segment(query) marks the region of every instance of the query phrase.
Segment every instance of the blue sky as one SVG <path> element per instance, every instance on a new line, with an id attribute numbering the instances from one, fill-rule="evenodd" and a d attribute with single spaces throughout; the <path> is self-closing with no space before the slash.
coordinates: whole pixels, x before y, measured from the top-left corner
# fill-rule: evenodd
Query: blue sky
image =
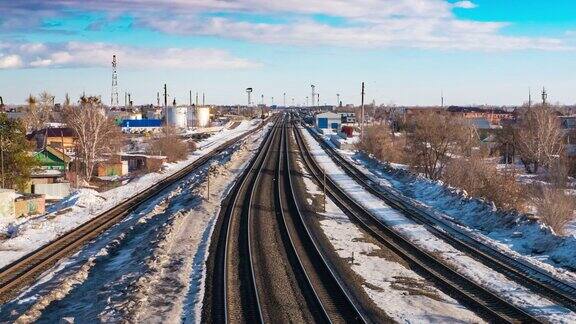
<path id="1" fill-rule="evenodd" d="M 120 99 L 127 90 L 137 104 L 153 103 L 163 84 L 167 82 L 170 95 L 182 103 L 188 100 L 188 91 L 206 93 L 208 103 L 224 104 L 245 103 L 245 87 L 253 87 L 257 97 L 264 93 L 266 103 L 282 103 L 282 93 L 287 92 L 288 102 L 304 103 L 311 83 L 316 85 L 322 103 L 335 104 L 337 92 L 345 103 L 359 103 L 360 82 L 366 81 L 368 101 L 406 105 L 438 104 L 443 90 L 448 104 L 519 104 L 526 100 L 529 87 L 535 92 L 546 85 L 550 100 L 568 104 L 576 104 L 576 17 L 576 2 L 566 0 L 545 1 L 495 0 L 454 1 L 436 0 L 288 0 L 280 2 L 263 0 L 228 1 L 202 0 L 109 0 L 105 2 L 94 0 L 10 1 L 0 0 L 0 93 L 8 103 L 22 103 L 29 93 L 36 94 L 44 90 L 53 93 L 59 102 L 67 92 L 74 98 L 83 92 L 100 95 L 109 103 L 111 76 L 110 62 L 113 53 L 118 56 Z"/>

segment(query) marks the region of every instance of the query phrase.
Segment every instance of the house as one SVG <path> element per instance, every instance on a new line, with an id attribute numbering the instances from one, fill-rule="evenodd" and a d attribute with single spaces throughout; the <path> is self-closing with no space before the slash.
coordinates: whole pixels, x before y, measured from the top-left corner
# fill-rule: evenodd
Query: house
<path id="1" fill-rule="evenodd" d="M 48 146 L 55 148 L 67 155 L 73 155 L 75 151 L 76 141 L 76 136 L 75 132 L 72 128 L 64 127 L 56 127 L 52 128 L 47 128 L 40 130 L 35 131 L 27 135 L 28 140 L 36 142 L 36 147 L 38 151 Z"/>
<path id="2" fill-rule="evenodd" d="M 35 157 L 39 162 L 42 170 L 59 170 L 63 172 L 68 171 L 68 166 L 71 160 L 69 156 L 58 149 L 51 146 L 46 146 L 41 150 L 35 153 Z"/>
<path id="3" fill-rule="evenodd" d="M 340 112 L 341 119 L 341 123 L 343 124 L 356 123 L 356 116 L 354 112 Z"/>
<path id="4" fill-rule="evenodd" d="M 159 170 L 162 166 L 167 160 L 167 156 L 154 156 L 143 154 L 134 154 L 126 153 L 120 155 L 122 162 L 126 161 L 128 165 L 128 172 L 143 171 L 147 172 Z"/>
<path id="5" fill-rule="evenodd" d="M 331 112 L 323 112 L 325 113 L 320 113 L 316 115 L 315 120 L 315 124 L 316 128 L 321 129 L 339 129 L 341 125 L 342 121 L 340 114 L 335 113 Z"/>
<path id="6" fill-rule="evenodd" d="M 128 174 L 128 161 L 114 160 L 115 161 L 110 161 L 98 162 L 94 170 L 94 175 L 99 177 L 112 176 L 122 176 Z"/>

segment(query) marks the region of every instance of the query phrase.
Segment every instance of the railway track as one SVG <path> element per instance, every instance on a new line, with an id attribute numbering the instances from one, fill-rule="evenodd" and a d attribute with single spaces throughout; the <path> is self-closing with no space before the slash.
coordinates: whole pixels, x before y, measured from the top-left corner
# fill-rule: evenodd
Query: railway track
<path id="1" fill-rule="evenodd" d="M 432 255 L 395 232 L 385 224 L 381 222 L 363 207 L 345 193 L 330 177 L 325 177 L 327 194 L 349 217 L 376 239 L 403 258 L 413 267 L 426 277 L 435 282 L 444 290 L 465 303 L 479 314 L 492 321 L 512 323 L 519 322 L 539 322 L 539 320 L 518 307 L 512 304 L 471 280 L 455 271 Z M 322 170 L 311 155 L 298 128 L 295 123 L 294 130 L 297 144 L 301 152 L 302 159 L 306 167 L 320 187 L 322 188 L 324 179 Z"/>
<path id="2" fill-rule="evenodd" d="M 12 299 L 23 287 L 28 285 L 63 258 L 70 255 L 109 228 L 123 219 L 138 207 L 151 199 L 173 184 L 181 180 L 190 173 L 209 162 L 212 158 L 220 154 L 250 134 L 248 133 L 232 139 L 218 146 L 214 150 L 198 159 L 181 170 L 166 178 L 97 216 L 76 228 L 70 231 L 10 264 L 0 269 L 0 305 Z M 263 127 L 264 121 L 258 128 Z"/>
<path id="3" fill-rule="evenodd" d="M 457 249 L 466 253 L 480 262 L 533 291 L 554 301 L 573 311 L 576 311 L 576 286 L 553 276 L 545 270 L 529 264 L 504 253 L 493 247 L 477 240 L 442 216 L 436 216 L 430 211 L 418 206 L 401 194 L 388 188 L 384 188 L 361 171 L 335 151 L 332 147 L 328 145 L 314 132 L 310 132 L 332 159 L 336 163 L 342 167 L 346 173 L 373 195 L 381 199 L 394 209 L 398 210 L 411 219 L 425 226 L 433 234 Z"/>
<path id="4" fill-rule="evenodd" d="M 251 162 L 225 201 L 210 249 L 214 257 L 207 264 L 215 270 L 206 277 L 211 296 L 205 295 L 203 322 L 274 322 L 296 318 L 301 312 L 305 321 L 322 322 L 364 322 L 359 312 L 333 276 L 325 262 L 318 253 L 305 229 L 301 224 L 301 214 L 296 214 L 297 209 L 289 173 L 290 168 L 286 132 L 283 120 L 278 120 L 274 128 L 263 142 L 258 154 Z M 273 291 L 280 288 L 272 281 L 274 269 L 269 269 L 271 263 L 281 263 L 280 268 L 288 267 L 295 278 L 296 286 L 289 287 L 284 291 Z M 303 301 L 295 315 L 281 314 L 285 305 L 278 304 L 278 294 L 288 299 L 301 294 Z M 279 231 L 280 244 L 269 244 L 267 237 L 270 225 Z M 270 259 L 283 247 L 286 257 Z M 263 202 L 268 196 L 273 210 L 267 211 Z"/>

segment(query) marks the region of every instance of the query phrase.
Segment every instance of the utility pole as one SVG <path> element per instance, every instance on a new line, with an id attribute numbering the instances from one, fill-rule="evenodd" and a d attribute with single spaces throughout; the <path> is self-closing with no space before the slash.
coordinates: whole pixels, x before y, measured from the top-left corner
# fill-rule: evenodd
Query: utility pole
<path id="1" fill-rule="evenodd" d="M 168 85 L 164 84 L 164 107 L 167 107 L 167 86 Z"/>
<path id="2" fill-rule="evenodd" d="M 206 198 L 208 202 L 210 199 L 210 182 L 211 166 L 208 167 L 207 176 L 207 194 Z"/>
<path id="3" fill-rule="evenodd" d="M 203 91 L 202 98 L 202 106 L 205 106 L 205 94 Z"/>
<path id="4" fill-rule="evenodd" d="M 262 94 L 261 97 L 261 104 L 264 105 L 264 94 Z"/>
<path id="5" fill-rule="evenodd" d="M 531 97 L 531 88 L 529 88 L 529 92 L 528 105 L 529 110 L 531 107 L 531 100 L 532 102 Z"/>
<path id="6" fill-rule="evenodd" d="M 546 104 L 547 97 L 547 93 L 545 87 L 543 87 L 542 94 L 542 105 L 545 106 Z"/>
<path id="7" fill-rule="evenodd" d="M 199 103 L 199 99 L 198 92 L 196 92 L 195 100 L 195 104 L 197 107 Z"/>
<path id="8" fill-rule="evenodd" d="M 160 95 L 158 91 L 157 94 L 157 107 L 160 107 Z"/>
<path id="9" fill-rule="evenodd" d="M 310 97 L 306 96 L 306 106 L 309 106 L 309 98 Z"/>
<path id="10" fill-rule="evenodd" d="M 364 125 L 365 119 L 364 102 L 365 88 L 365 84 L 366 83 L 362 82 L 361 99 L 361 119 L 362 117 L 361 126 L 361 140 L 365 139 L 364 138 Z"/>
<path id="11" fill-rule="evenodd" d="M 326 178 L 326 172 L 323 168 L 323 211 L 326 212 Z"/>
<path id="12" fill-rule="evenodd" d="M 274 104 L 274 97 L 271 97 L 271 106 L 275 105 Z"/>
<path id="13" fill-rule="evenodd" d="M 132 94 L 128 93 L 128 103 L 130 107 L 132 106 L 131 95 Z"/>
<path id="14" fill-rule="evenodd" d="M 189 105 L 192 106 L 192 92 L 190 89 L 189 94 Z"/>
<path id="15" fill-rule="evenodd" d="M 295 106 L 295 99 L 296 98 L 292 97 L 292 106 Z"/>
<path id="16" fill-rule="evenodd" d="M 317 105 L 319 108 L 320 104 L 320 95 L 318 92 L 317 97 Z"/>
<path id="17" fill-rule="evenodd" d="M 2 182 L 2 188 L 5 188 L 5 181 L 4 162 L 4 144 L 3 135 L 4 134 L 0 133 L 0 146 L 1 164 Z"/>
<path id="18" fill-rule="evenodd" d="M 337 93 L 337 103 L 336 107 L 340 107 L 340 95 L 341 94 Z"/>
<path id="19" fill-rule="evenodd" d="M 284 91 L 283 96 L 283 106 L 286 107 L 286 94 Z"/>

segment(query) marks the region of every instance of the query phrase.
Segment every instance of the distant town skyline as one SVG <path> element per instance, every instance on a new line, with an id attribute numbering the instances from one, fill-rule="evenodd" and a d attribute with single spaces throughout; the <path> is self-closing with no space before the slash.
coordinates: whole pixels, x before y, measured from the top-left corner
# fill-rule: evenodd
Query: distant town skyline
<path id="1" fill-rule="evenodd" d="M 287 103 L 303 104 L 310 93 L 310 83 L 315 85 L 322 104 L 337 104 L 337 93 L 343 103 L 360 104 L 360 82 L 366 82 L 366 101 L 379 104 L 416 105 L 439 105 L 442 91 L 445 105 L 518 105 L 528 100 L 529 87 L 536 99 L 544 85 L 547 89 L 549 103 L 576 104 L 576 16 L 576 3 L 568 0 L 547 1 L 493 0 L 456 1 L 436 0 L 398 0 L 384 1 L 362 0 L 212 1 L 92 0 L 0 1 L 0 94 L 6 104 L 23 104 L 28 94 L 37 94 L 45 90 L 56 96 L 56 102 L 62 102 L 66 92 L 75 100 L 83 93 L 102 96 L 104 104 L 110 101 L 112 67 L 112 55 L 117 55 L 119 102 L 123 105 L 125 92 L 129 92 L 135 104 L 156 103 L 156 96 L 166 82 L 171 102 L 188 103 L 190 91 L 206 94 L 206 104 L 246 104 L 246 87 L 252 87 L 256 103 L 264 93 L 265 103 L 283 104 L 283 92 Z"/>

